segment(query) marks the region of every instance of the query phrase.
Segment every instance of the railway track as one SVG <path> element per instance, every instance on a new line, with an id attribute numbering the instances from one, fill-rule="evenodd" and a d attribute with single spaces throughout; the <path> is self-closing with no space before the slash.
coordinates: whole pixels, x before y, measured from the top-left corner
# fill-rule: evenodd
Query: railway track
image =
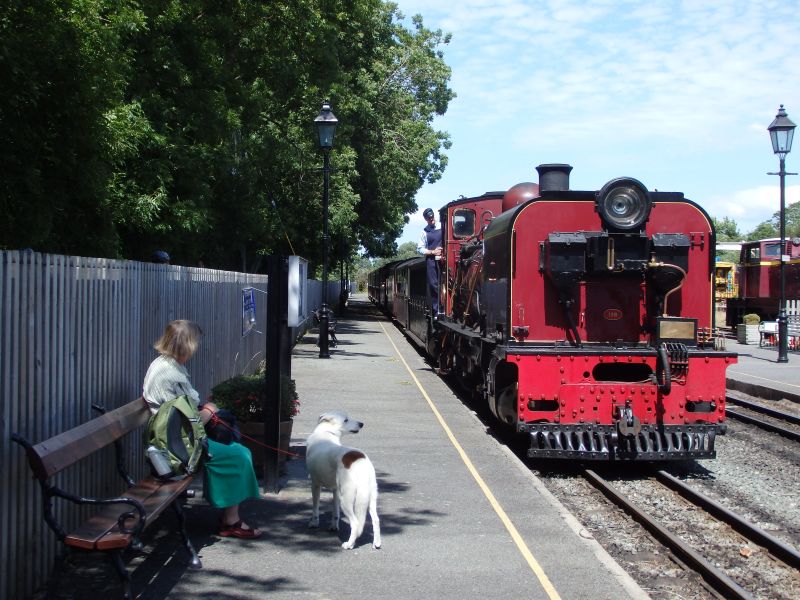
<path id="1" fill-rule="evenodd" d="M 717 564 L 728 561 L 720 560 L 719 555 L 712 558 L 699 551 L 642 507 L 617 486 L 612 485 L 590 468 L 582 472 L 586 480 L 639 523 L 654 537 L 665 546 L 685 565 L 698 573 L 710 588 L 725 598 L 740 599 L 752 599 L 759 597 L 739 583 Z M 711 517 L 727 526 L 751 543 L 759 546 L 781 562 L 776 564 L 776 573 L 765 574 L 761 568 L 757 574 L 761 587 L 771 578 L 787 578 L 786 571 L 800 582 L 800 553 L 795 549 L 685 484 L 665 471 L 657 471 L 654 482 L 673 491 Z M 756 577 L 738 575 L 738 580 L 753 581 Z M 742 545 L 733 540 L 731 547 L 736 548 Z M 692 525 L 684 526 L 688 531 L 694 530 Z M 662 492 L 658 490 L 654 495 Z"/>
<path id="2" fill-rule="evenodd" d="M 768 407 L 731 396 L 726 396 L 726 402 L 751 412 L 744 412 L 726 407 L 726 415 L 746 423 L 755 425 L 765 430 L 776 433 L 800 443 L 800 431 L 796 427 L 800 426 L 800 417 Z M 774 420 L 765 419 L 750 413 L 757 413 L 769 417 Z"/>

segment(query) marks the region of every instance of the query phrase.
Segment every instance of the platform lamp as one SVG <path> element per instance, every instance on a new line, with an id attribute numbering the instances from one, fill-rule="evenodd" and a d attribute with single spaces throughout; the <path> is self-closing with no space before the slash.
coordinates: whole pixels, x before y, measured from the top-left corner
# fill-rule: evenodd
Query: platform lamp
<path id="1" fill-rule="evenodd" d="M 329 315 L 327 302 L 328 298 L 328 252 L 329 248 L 328 219 L 330 158 L 330 151 L 333 146 L 335 132 L 338 121 L 331 109 L 330 103 L 327 99 L 322 105 L 319 115 L 315 118 L 314 122 L 317 129 L 319 146 L 323 152 L 324 158 L 323 173 L 324 177 L 323 198 L 323 246 L 322 279 L 322 290 L 319 331 L 319 358 L 330 358 L 329 347 Z"/>
<path id="2" fill-rule="evenodd" d="M 788 330 L 786 308 L 785 283 L 786 242 L 785 233 L 785 176 L 792 173 L 785 173 L 785 157 L 791 150 L 794 130 L 796 126 L 788 117 L 783 105 L 780 105 L 778 113 L 768 128 L 774 153 L 778 155 L 780 169 L 778 173 L 767 173 L 771 175 L 779 175 L 780 179 L 780 264 L 779 269 L 780 291 L 778 318 L 778 328 L 779 346 L 777 363 L 788 363 Z"/>

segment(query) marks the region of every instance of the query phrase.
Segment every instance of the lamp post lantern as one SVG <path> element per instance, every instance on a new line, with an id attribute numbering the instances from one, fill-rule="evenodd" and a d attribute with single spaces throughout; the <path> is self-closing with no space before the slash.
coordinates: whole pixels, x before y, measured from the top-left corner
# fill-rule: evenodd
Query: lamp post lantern
<path id="1" fill-rule="evenodd" d="M 329 316 L 327 300 L 328 294 L 328 251 L 329 247 L 328 220 L 330 158 L 330 151 L 333 145 L 336 128 L 338 121 L 331 109 L 330 102 L 326 100 L 323 104 L 319 114 L 314 121 L 318 134 L 318 142 L 324 157 L 323 173 L 324 177 L 323 198 L 323 248 L 322 271 L 322 290 L 319 331 L 319 358 L 330 358 L 329 347 Z"/>
<path id="2" fill-rule="evenodd" d="M 779 173 L 768 173 L 774 175 L 779 175 L 780 181 L 780 262 L 779 269 L 780 295 L 778 315 L 778 328 L 779 346 L 777 363 L 788 363 L 788 330 L 786 309 L 785 278 L 786 247 L 785 230 L 785 178 L 787 174 L 785 170 L 785 157 L 791 150 L 794 130 L 796 126 L 788 117 L 783 105 L 780 105 L 778 113 L 768 128 L 772 142 L 773 152 L 779 156 Z"/>

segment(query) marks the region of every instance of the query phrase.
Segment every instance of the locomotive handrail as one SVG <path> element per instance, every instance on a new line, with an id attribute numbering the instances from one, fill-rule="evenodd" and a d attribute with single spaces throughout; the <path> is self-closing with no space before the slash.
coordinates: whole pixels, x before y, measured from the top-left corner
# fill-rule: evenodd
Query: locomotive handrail
<path id="1" fill-rule="evenodd" d="M 464 245 L 467 244 L 474 239 L 477 242 L 485 232 L 488 227 L 493 219 L 494 219 L 494 215 L 492 211 L 486 208 L 481 214 L 481 216 L 479 220 L 482 224 L 481 228 L 475 233 L 470 236 L 465 240 Z M 489 217 L 489 222 L 483 223 L 483 221 L 487 214 Z"/>
<path id="2" fill-rule="evenodd" d="M 576 324 L 570 310 L 575 301 L 571 298 L 567 297 L 568 298 L 561 298 L 559 302 L 562 306 L 564 310 L 564 314 L 567 320 L 569 333 L 572 333 L 573 339 L 570 341 L 571 345 L 577 348 L 582 348 L 583 344 Z"/>
<path id="3" fill-rule="evenodd" d="M 679 266 L 674 264 L 661 262 L 650 262 L 647 267 L 656 268 L 673 268 L 679 271 L 682 275 L 681 282 L 664 294 L 664 301 L 662 317 L 669 317 L 667 309 L 669 296 L 677 291 L 682 287 L 687 275 L 685 270 Z"/>
<path id="4" fill-rule="evenodd" d="M 664 395 L 670 394 L 671 388 L 671 372 L 667 347 L 665 343 L 662 343 L 658 349 L 658 359 L 661 366 L 664 379 L 663 384 L 659 379 L 658 382 L 659 388 Z"/>

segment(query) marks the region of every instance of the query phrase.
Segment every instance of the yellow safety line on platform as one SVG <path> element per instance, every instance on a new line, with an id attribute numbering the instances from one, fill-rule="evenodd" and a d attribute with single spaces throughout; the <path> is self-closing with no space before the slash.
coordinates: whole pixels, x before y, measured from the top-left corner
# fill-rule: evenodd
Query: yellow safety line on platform
<path id="1" fill-rule="evenodd" d="M 560 600 L 560 596 L 542 568 L 529 549 L 516 528 L 481 476 L 461 445 L 406 361 L 384 327 L 382 322 L 378 321 L 381 328 L 389 340 L 398 356 L 412 378 L 464 463 L 509 533 L 521 553 L 551 600 Z"/>

